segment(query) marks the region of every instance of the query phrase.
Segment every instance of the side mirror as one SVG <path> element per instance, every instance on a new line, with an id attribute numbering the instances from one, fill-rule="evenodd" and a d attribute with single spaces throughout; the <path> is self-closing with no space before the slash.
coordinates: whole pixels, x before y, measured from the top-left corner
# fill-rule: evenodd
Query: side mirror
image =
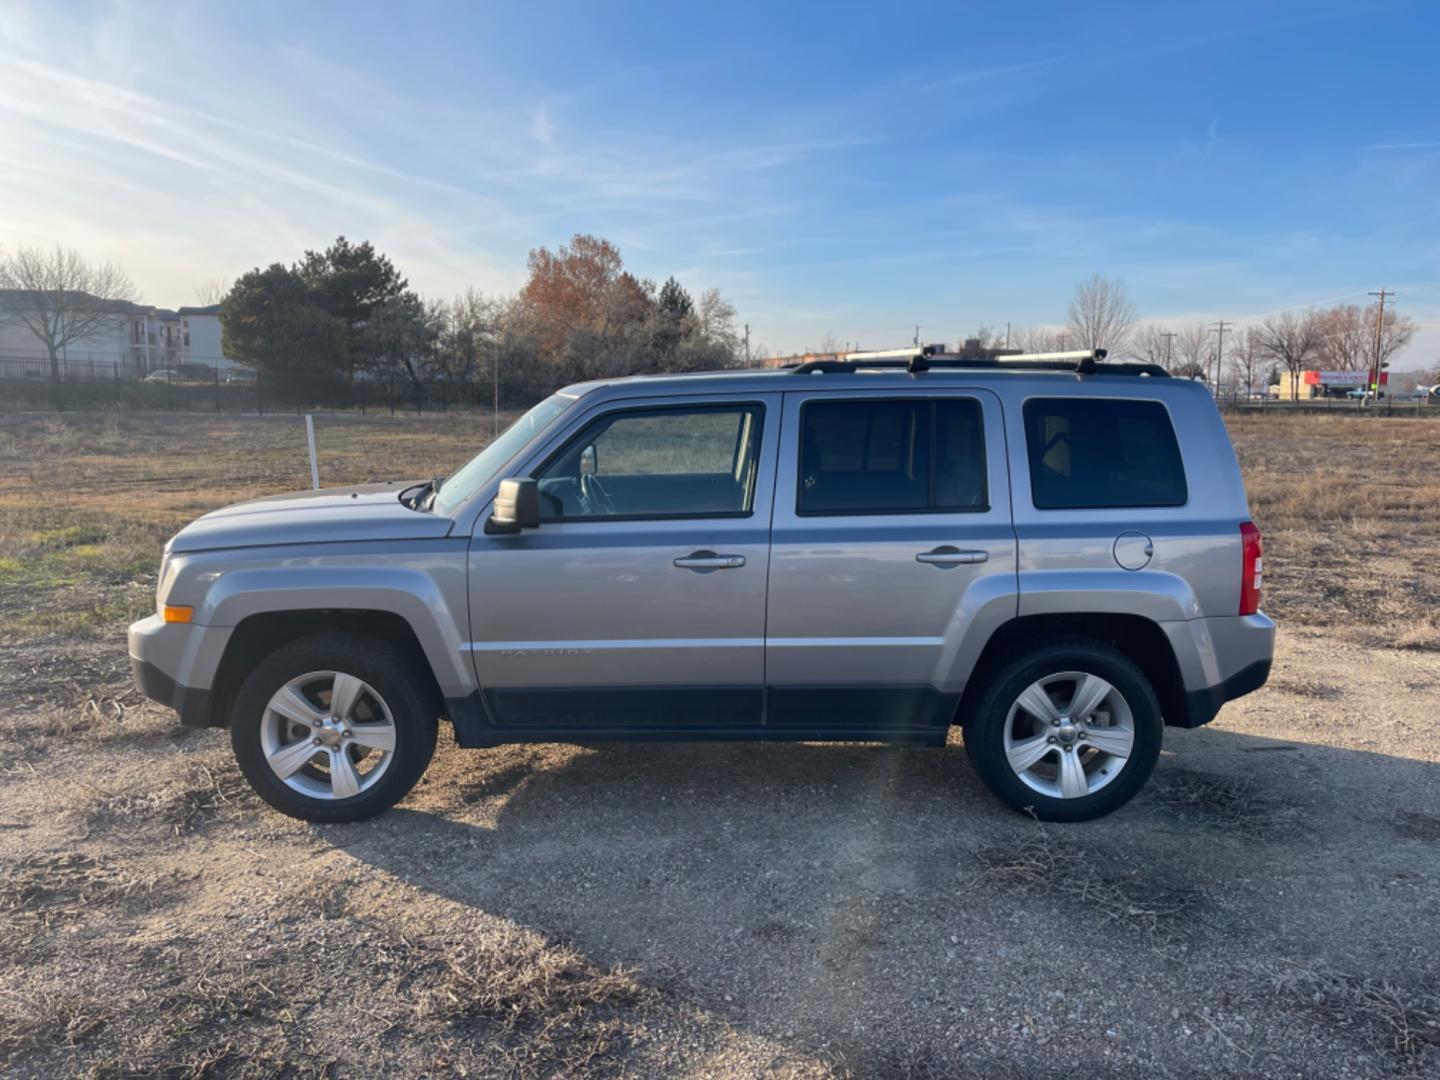
<path id="1" fill-rule="evenodd" d="M 485 526 L 485 533 L 491 535 L 514 535 L 527 528 L 538 528 L 540 521 L 540 506 L 538 485 L 534 478 L 508 478 L 501 481 L 493 505 L 493 511 Z"/>

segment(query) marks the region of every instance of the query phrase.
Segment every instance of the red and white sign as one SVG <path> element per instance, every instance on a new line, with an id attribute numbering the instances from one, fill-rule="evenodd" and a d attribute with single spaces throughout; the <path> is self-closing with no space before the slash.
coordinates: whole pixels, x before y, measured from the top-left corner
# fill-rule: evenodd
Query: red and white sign
<path id="1" fill-rule="evenodd" d="M 1348 386 L 1364 386 L 1369 384 L 1369 372 L 1365 370 L 1349 371 L 1316 371 L 1311 370 L 1302 372 L 1302 380 L 1305 385 Z M 1388 384 L 1388 372 L 1382 370 L 1379 377 L 1380 385 Z"/>

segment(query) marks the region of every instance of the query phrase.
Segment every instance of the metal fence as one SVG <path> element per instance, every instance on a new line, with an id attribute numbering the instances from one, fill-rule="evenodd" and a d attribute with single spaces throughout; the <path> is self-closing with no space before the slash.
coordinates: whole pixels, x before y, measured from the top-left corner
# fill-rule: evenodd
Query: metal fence
<path id="1" fill-rule="evenodd" d="M 1440 419 L 1440 398 L 1433 396 L 1423 397 L 1386 395 L 1377 401 L 1335 396 L 1306 399 L 1282 399 L 1223 390 L 1216 396 L 1217 404 L 1224 412 L 1327 414 L 1344 415 L 1419 416 Z"/>
<path id="2" fill-rule="evenodd" d="M 271 374 L 240 368 L 225 370 L 191 363 L 146 374 L 127 362 L 110 361 L 0 356 L 0 411 L 173 412 L 264 415 L 278 413 L 333 412 L 416 415 L 494 411 L 497 403 L 502 410 L 528 406 L 568 381 L 543 364 L 503 371 L 498 387 L 490 371 L 473 378 L 435 377 L 412 378 L 402 371 L 353 375 L 298 373 Z M 1289 413 L 1349 413 L 1359 415 L 1419 415 L 1440 419 L 1440 400 L 1385 396 L 1377 402 L 1337 397 L 1282 401 L 1222 388 L 1216 402 L 1225 411 Z"/>
<path id="3" fill-rule="evenodd" d="M 492 378 L 411 377 L 402 371 L 382 374 L 302 373 L 269 374 L 248 369 L 221 370 L 193 365 L 141 374 L 124 362 L 0 356 L 0 411 L 181 412 L 261 415 L 288 412 L 352 412 L 360 414 L 415 414 L 493 411 L 498 388 Z M 516 373 L 499 385 L 499 408 L 527 405 L 558 388 L 548 373 Z"/>

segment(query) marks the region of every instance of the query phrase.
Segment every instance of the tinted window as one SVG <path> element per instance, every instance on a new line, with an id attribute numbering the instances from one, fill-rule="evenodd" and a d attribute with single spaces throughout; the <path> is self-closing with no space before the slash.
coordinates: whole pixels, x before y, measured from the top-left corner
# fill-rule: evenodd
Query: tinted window
<path id="1" fill-rule="evenodd" d="M 751 512 L 760 436 L 760 406 L 737 406 L 616 412 L 595 420 L 569 442 L 537 475 L 542 505 L 542 519 L 711 516 Z"/>
<path id="2" fill-rule="evenodd" d="M 987 510 L 983 432 L 979 404 L 972 399 L 922 400 L 808 402 L 802 409 L 798 513 L 805 514 L 886 513 Z"/>
<path id="3" fill-rule="evenodd" d="M 1176 506 L 1186 503 L 1187 490 L 1183 466 L 1168 411 L 1158 402 L 1069 398 L 1061 399 L 1033 399 L 1025 403 L 1024 412 L 1034 506 L 1041 509 Z"/>

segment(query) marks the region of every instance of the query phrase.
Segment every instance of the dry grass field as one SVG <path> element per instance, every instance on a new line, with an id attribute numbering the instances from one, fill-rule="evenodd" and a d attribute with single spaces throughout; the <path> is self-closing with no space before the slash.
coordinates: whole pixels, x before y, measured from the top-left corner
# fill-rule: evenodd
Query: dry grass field
<path id="1" fill-rule="evenodd" d="M 366 825 L 316 828 L 270 813 L 238 779 L 223 732 L 189 732 L 131 688 L 123 628 L 151 607 L 161 544 L 188 519 L 223 503 L 307 484 L 302 423 L 295 418 L 2 416 L 0 429 L 0 1075 L 47 1076 L 926 1076 L 1434 1076 L 1440 1068 L 1440 422 L 1348 416 L 1239 416 L 1231 425 L 1266 544 L 1266 604 L 1283 628 L 1273 682 L 1198 732 L 1168 731 L 1165 754 L 1145 795 L 1115 816 L 1082 826 L 1040 826 L 1006 812 L 982 791 L 959 751 L 823 745 L 519 746 L 476 753 L 443 743 L 428 776 L 400 808 Z M 321 476 L 330 484 L 446 473 L 485 440 L 487 420 L 320 419 Z"/>

